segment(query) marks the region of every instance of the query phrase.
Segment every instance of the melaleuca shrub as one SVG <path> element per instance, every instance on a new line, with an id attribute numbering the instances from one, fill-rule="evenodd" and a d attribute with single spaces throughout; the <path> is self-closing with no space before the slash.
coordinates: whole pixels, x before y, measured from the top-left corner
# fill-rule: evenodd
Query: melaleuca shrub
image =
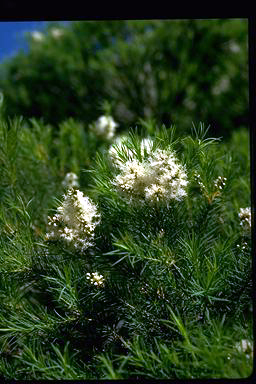
<path id="1" fill-rule="evenodd" d="M 94 276 L 96 284 L 103 289 L 106 301 L 119 308 L 115 316 L 116 321 L 123 319 L 123 331 L 126 336 L 142 332 L 149 341 L 152 334 L 167 337 L 168 332 L 158 319 L 167 319 L 168 305 L 179 312 L 183 319 L 204 319 L 209 310 L 214 316 L 239 310 L 239 306 L 246 306 L 246 296 L 242 296 L 243 284 L 241 278 L 249 283 L 250 277 L 247 276 L 250 268 L 250 240 L 239 254 L 237 245 L 239 241 L 244 247 L 244 235 L 239 228 L 239 219 L 247 225 L 247 210 L 238 210 L 229 198 L 229 190 L 232 188 L 232 160 L 230 164 L 218 156 L 218 139 L 207 139 L 201 125 L 196 135 L 174 140 L 174 131 L 163 129 L 153 136 L 141 138 L 134 133 L 119 138 L 104 154 L 97 157 L 97 166 L 92 171 L 90 192 L 97 204 L 101 220 L 96 222 L 94 243 L 86 243 L 91 248 L 89 253 L 81 246 L 81 252 L 84 253 L 91 272 L 87 272 L 88 279 Z M 69 228 L 66 226 L 62 210 L 53 217 L 48 224 L 54 229 L 49 237 L 67 240 L 68 243 L 77 237 L 70 231 L 74 223 Z M 75 208 L 69 204 L 71 211 L 67 217 L 70 219 L 71 212 L 75 212 Z M 60 231 L 56 221 L 62 221 L 63 225 Z M 105 279 L 104 284 L 96 283 L 101 277 Z M 81 223 L 81 232 L 86 230 L 86 225 Z M 104 307 L 106 319 L 108 317 L 108 308 Z M 105 324 L 107 330 L 110 332 L 111 325 Z M 233 216 L 229 216 L 229 209 L 233 210 Z M 69 190 L 70 197 L 74 192 Z M 233 300 L 236 294 L 238 299 Z"/>
<path id="2" fill-rule="evenodd" d="M 99 359 L 111 368 L 108 377 L 184 377 L 221 376 L 225 367 L 233 364 L 239 351 L 245 351 L 251 365 L 250 317 L 252 276 L 251 259 L 251 244 L 252 214 L 249 194 L 242 197 L 233 192 L 238 176 L 244 177 L 244 169 L 238 167 L 231 150 L 229 154 L 219 139 L 207 137 L 207 130 L 201 125 L 188 136 L 180 138 L 172 127 L 157 129 L 148 137 L 147 130 L 138 134 L 137 130 L 115 136 L 106 141 L 91 163 L 87 186 L 83 189 L 80 174 L 71 169 L 63 173 L 56 188 L 56 207 L 48 199 L 49 211 L 46 229 L 42 228 L 43 234 L 36 242 L 26 232 L 11 231 L 1 239 L 0 257 L 2 274 L 0 281 L 3 298 L 0 319 L 2 323 L 0 345 L 4 352 L 10 346 L 16 374 L 20 377 L 46 378 L 58 375 L 65 378 L 105 378 Z M 241 329 L 235 335 L 227 337 L 223 329 L 233 332 L 238 323 Z M 223 363 L 219 369 L 212 360 L 212 353 Z M 232 362 L 226 360 L 226 351 L 231 354 Z M 219 341 L 225 343 L 225 358 Z M 67 345 L 74 354 L 69 357 Z M 9 376 L 8 365 L 2 365 Z M 231 346 L 227 346 L 227 340 L 232 341 Z M 139 334 L 141 346 L 137 343 Z M 22 208 L 27 217 L 26 207 Z"/>

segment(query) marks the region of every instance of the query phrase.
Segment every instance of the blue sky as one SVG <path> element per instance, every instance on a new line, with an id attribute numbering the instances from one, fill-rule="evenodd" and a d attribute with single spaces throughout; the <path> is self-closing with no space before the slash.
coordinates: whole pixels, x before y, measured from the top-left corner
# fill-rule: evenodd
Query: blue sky
<path id="1" fill-rule="evenodd" d="M 34 30 L 43 30 L 47 22 L 48 21 L 21 21 L 17 22 L 12 21 L 10 22 L 0 21 L 0 63 L 4 59 L 16 54 L 20 49 L 24 50 L 28 49 L 24 35 L 25 32 L 30 32 Z M 68 23 L 67 21 L 62 23 Z"/>

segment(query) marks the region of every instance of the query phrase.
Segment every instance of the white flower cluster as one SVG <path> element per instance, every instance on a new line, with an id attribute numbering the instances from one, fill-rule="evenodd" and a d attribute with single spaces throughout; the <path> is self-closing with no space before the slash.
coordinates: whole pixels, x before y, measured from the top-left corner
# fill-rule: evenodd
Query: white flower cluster
<path id="1" fill-rule="evenodd" d="M 103 116 L 99 117 L 95 124 L 95 134 L 100 137 L 102 137 L 106 139 L 111 139 L 115 134 L 115 130 L 118 125 L 111 116 Z"/>
<path id="2" fill-rule="evenodd" d="M 243 241 L 242 246 L 239 244 L 237 244 L 237 248 L 239 248 L 243 251 L 247 249 L 248 247 L 248 243 L 245 241 Z"/>
<path id="3" fill-rule="evenodd" d="M 97 211 L 97 208 L 92 201 L 88 197 L 84 196 L 82 192 L 77 189 L 69 189 L 64 197 L 64 200 L 61 206 L 57 208 L 57 213 L 52 217 L 48 217 L 48 225 L 51 231 L 46 234 L 46 240 L 62 239 L 71 244 L 82 251 L 93 245 L 94 232 L 96 225 L 98 225 L 100 221 L 100 215 Z"/>
<path id="4" fill-rule="evenodd" d="M 117 175 L 113 183 L 130 198 L 145 199 L 149 201 L 154 202 L 161 200 L 170 200 L 172 199 L 179 200 L 186 195 L 187 177 L 184 167 L 180 164 L 178 162 L 173 153 L 169 150 L 156 149 L 155 151 L 151 150 L 153 145 L 151 140 L 145 140 L 141 142 L 141 147 L 142 161 L 140 161 L 134 156 L 132 159 L 118 165 L 119 166 L 121 173 Z"/>
<path id="5" fill-rule="evenodd" d="M 217 190 L 221 190 L 224 186 L 227 179 L 227 178 L 222 176 L 218 176 L 218 178 L 214 181 L 214 185 Z"/>
<path id="6" fill-rule="evenodd" d="M 69 189 L 74 188 L 78 188 L 79 186 L 78 180 L 78 176 L 74 173 L 70 172 L 71 173 L 67 173 L 62 183 L 63 187 Z"/>
<path id="7" fill-rule="evenodd" d="M 233 53 L 239 53 L 241 51 L 241 47 L 240 46 L 236 41 L 232 40 L 230 40 L 227 45 L 228 50 L 232 52 Z"/>
<path id="8" fill-rule="evenodd" d="M 240 208 L 239 216 L 240 220 L 240 225 L 243 226 L 247 227 L 251 227 L 251 208 L 249 207 L 245 208 Z"/>
<path id="9" fill-rule="evenodd" d="M 64 32 L 62 29 L 58 28 L 52 28 L 51 30 L 51 34 L 54 38 L 58 38 L 62 36 L 64 33 Z"/>
<path id="10" fill-rule="evenodd" d="M 217 176 L 219 177 L 215 180 L 214 181 L 214 187 L 216 192 L 217 190 L 217 194 L 215 191 L 215 196 L 220 194 L 220 192 L 223 188 L 226 183 L 227 178 L 223 176 Z M 197 172 L 194 172 L 194 176 L 195 180 L 198 184 L 202 192 L 207 194 L 207 189 L 205 185 L 203 183 L 201 179 L 201 175 Z"/>
<path id="11" fill-rule="evenodd" d="M 127 161 L 123 164 L 121 170 L 121 174 L 117 175 L 114 181 L 114 185 L 115 185 L 122 191 L 132 198 L 142 198 L 145 193 L 145 189 L 150 181 L 150 175 L 148 167 L 144 164 L 140 162 L 136 159 Z"/>
<path id="12" fill-rule="evenodd" d="M 86 273 L 87 277 L 87 279 L 89 279 L 91 284 L 97 286 L 103 286 L 104 284 L 104 280 L 103 275 L 100 275 L 96 272 L 92 273 Z"/>
<path id="13" fill-rule="evenodd" d="M 145 192 L 146 192 L 145 197 L 151 200 L 159 200 L 159 198 L 167 199 L 168 200 L 172 199 L 179 200 L 185 196 L 186 196 L 186 191 L 185 189 L 188 183 L 186 174 L 185 169 L 181 164 L 179 164 L 173 153 L 167 150 L 158 149 L 154 152 L 153 152 L 149 160 L 151 174 L 153 181 L 146 189 Z"/>
<path id="14" fill-rule="evenodd" d="M 194 175 L 194 177 L 200 188 L 201 192 L 205 192 L 206 191 L 206 187 L 205 186 L 201 180 L 201 175 L 197 172 L 195 172 Z"/>
<path id="15" fill-rule="evenodd" d="M 34 30 L 36 31 L 32 31 L 31 33 L 31 36 L 34 41 L 40 41 L 44 40 L 45 37 L 42 32 L 38 31 Z"/>

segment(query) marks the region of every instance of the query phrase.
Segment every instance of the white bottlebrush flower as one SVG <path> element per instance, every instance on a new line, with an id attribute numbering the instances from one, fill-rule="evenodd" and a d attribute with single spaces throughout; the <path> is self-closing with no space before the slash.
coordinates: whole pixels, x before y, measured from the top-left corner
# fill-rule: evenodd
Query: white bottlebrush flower
<path id="1" fill-rule="evenodd" d="M 67 241 L 67 242 L 71 242 L 75 237 L 75 234 L 73 229 L 66 227 L 64 227 L 63 231 L 60 235 L 60 237 L 61 237 Z"/>
<path id="2" fill-rule="evenodd" d="M 253 355 L 253 345 L 250 341 L 246 339 L 242 339 L 240 342 L 236 343 L 235 347 L 239 352 L 244 353 L 248 355 L 254 356 Z"/>
<path id="3" fill-rule="evenodd" d="M 145 188 L 145 197 L 147 200 L 154 201 L 158 201 L 163 199 L 166 198 L 166 190 L 163 186 L 155 184 L 153 184 Z"/>
<path id="4" fill-rule="evenodd" d="M 89 197 L 83 195 L 83 193 L 79 190 L 70 189 L 64 197 L 64 200 L 62 206 L 57 208 L 58 213 L 62 215 L 63 220 L 71 226 L 75 228 L 84 227 L 86 226 L 89 230 L 93 231 L 98 221 L 99 214 L 97 212 L 97 208 L 92 202 Z"/>
<path id="5" fill-rule="evenodd" d="M 176 160 L 176 159 L 173 153 L 167 150 L 163 150 L 158 148 L 153 152 L 149 158 L 150 166 L 155 173 L 157 175 L 161 175 L 168 169 L 169 174 L 171 172 L 173 176 L 177 173 L 180 167 Z"/>
<path id="6" fill-rule="evenodd" d="M 151 172 L 156 182 L 156 184 L 160 186 L 165 189 L 165 199 L 168 200 L 174 199 L 179 200 L 185 196 L 186 196 L 186 187 L 188 183 L 186 174 L 185 169 L 181 164 L 179 164 L 174 154 L 170 150 L 165 150 L 157 149 L 151 156 L 149 159 Z"/>
<path id="7" fill-rule="evenodd" d="M 104 284 L 104 279 L 103 275 L 100 275 L 96 272 L 92 273 L 86 273 L 88 281 L 89 280 L 92 285 L 99 286 L 103 286 Z"/>
<path id="8" fill-rule="evenodd" d="M 122 173 L 116 176 L 114 183 L 118 188 L 130 196 L 131 198 L 136 197 L 143 197 L 144 191 L 148 183 L 148 178 L 149 176 L 147 167 L 142 163 L 135 159 L 136 160 L 128 161 L 122 166 Z"/>
<path id="9" fill-rule="evenodd" d="M 99 117 L 95 124 L 95 134 L 99 136 L 107 139 L 111 139 L 115 134 L 116 127 L 118 126 L 118 125 L 111 116 L 103 116 Z"/>
<path id="10" fill-rule="evenodd" d="M 147 158 L 143 158 L 141 162 L 136 159 L 126 162 L 120 167 L 121 173 L 116 176 L 114 183 L 118 188 L 127 194 L 131 198 L 135 197 L 148 200 L 152 202 L 154 201 L 175 199 L 179 200 L 186 195 L 187 177 L 185 169 L 177 160 L 171 151 L 158 149 L 152 152 L 152 148 L 151 143 L 148 143 L 149 154 Z"/>
<path id="11" fill-rule="evenodd" d="M 33 31 L 32 30 L 31 35 L 34 41 L 40 41 L 44 40 L 44 36 L 42 32 L 38 31 Z"/>
<path id="12" fill-rule="evenodd" d="M 79 185 L 78 180 L 78 176 L 74 173 L 70 172 L 71 173 L 67 173 L 62 183 L 63 186 L 68 189 L 77 187 L 78 189 Z"/>
<path id="13" fill-rule="evenodd" d="M 57 213 L 52 217 L 48 217 L 48 225 L 50 230 L 46 235 L 46 240 L 57 239 L 62 239 L 69 243 L 73 244 L 77 248 L 83 250 L 93 245 L 94 232 L 96 225 L 98 225 L 100 221 L 100 216 L 94 203 L 80 191 L 72 188 L 67 191 L 67 194 L 64 195 L 64 199 L 61 206 L 57 208 Z"/>
<path id="14" fill-rule="evenodd" d="M 251 227 L 251 208 L 249 207 L 245 208 L 240 208 L 240 212 L 238 213 L 240 220 L 240 225 L 243 226 L 247 227 Z"/>
<path id="15" fill-rule="evenodd" d="M 58 28 L 52 28 L 51 30 L 51 34 L 54 38 L 58 38 L 62 36 L 64 32 L 62 29 Z"/>

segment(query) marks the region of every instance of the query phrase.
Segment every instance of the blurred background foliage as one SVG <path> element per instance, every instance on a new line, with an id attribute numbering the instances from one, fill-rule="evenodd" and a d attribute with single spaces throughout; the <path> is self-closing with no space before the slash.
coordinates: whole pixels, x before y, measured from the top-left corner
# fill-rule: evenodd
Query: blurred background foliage
<path id="1" fill-rule="evenodd" d="M 154 20 L 74 21 L 65 27 L 53 22 L 49 23 L 41 36 L 28 34 L 29 52 L 21 52 L 0 64 L 0 88 L 6 100 L 6 116 L 22 115 L 27 118 L 43 118 L 46 124 L 52 124 L 56 133 L 61 123 L 69 117 L 83 123 L 85 128 L 101 114 L 104 101 L 108 101 L 111 106 L 111 113 L 119 125 L 119 133 L 139 123 L 139 119 L 154 119 L 156 124 L 175 124 L 180 135 L 190 133 L 191 122 L 197 123 L 201 121 L 211 126 L 209 133 L 215 136 L 230 137 L 232 131 L 248 126 L 248 24 L 246 19 L 192 19 L 188 20 Z"/>

